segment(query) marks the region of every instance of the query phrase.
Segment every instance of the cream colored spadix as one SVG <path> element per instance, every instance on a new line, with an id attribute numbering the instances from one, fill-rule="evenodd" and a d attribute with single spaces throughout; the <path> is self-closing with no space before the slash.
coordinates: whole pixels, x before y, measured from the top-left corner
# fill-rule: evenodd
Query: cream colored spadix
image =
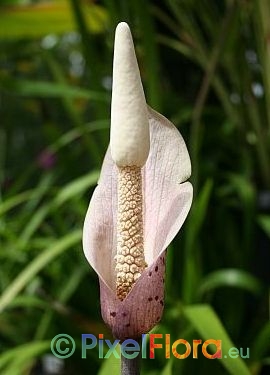
<path id="1" fill-rule="evenodd" d="M 142 167 L 146 162 L 149 152 L 150 144 L 149 125 L 147 107 L 134 48 L 132 37 L 129 27 L 126 23 L 122 22 L 117 26 L 115 34 L 114 56 L 113 67 L 113 80 L 111 110 L 111 132 L 110 136 L 111 152 L 112 158 L 118 167 L 131 166 Z"/>

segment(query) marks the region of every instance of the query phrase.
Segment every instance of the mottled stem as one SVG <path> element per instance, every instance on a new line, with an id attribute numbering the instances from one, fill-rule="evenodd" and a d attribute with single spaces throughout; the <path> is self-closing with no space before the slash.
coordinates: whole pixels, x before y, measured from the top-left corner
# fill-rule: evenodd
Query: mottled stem
<path id="1" fill-rule="evenodd" d="M 117 244 L 116 267 L 116 292 L 119 299 L 123 300 L 127 295 L 136 281 L 147 266 L 144 255 L 143 224 L 143 210 L 142 181 L 141 168 L 136 166 L 122 167 L 118 169 L 118 203 L 117 226 Z"/>
<path id="2" fill-rule="evenodd" d="M 121 353 L 121 375 L 140 375 L 140 360 L 141 362 L 140 352 L 137 357 L 132 359 L 125 358 Z M 138 340 L 138 343 L 141 344 L 141 340 Z"/>

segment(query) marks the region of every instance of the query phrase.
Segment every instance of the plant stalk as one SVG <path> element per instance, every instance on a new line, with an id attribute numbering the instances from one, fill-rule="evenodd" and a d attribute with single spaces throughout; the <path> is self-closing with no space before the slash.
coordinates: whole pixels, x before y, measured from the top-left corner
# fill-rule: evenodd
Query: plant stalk
<path id="1" fill-rule="evenodd" d="M 229 6 L 226 14 L 221 24 L 220 33 L 218 37 L 215 45 L 210 56 L 208 65 L 206 68 L 205 74 L 199 91 L 197 96 L 196 101 L 193 112 L 193 116 L 191 127 L 191 141 L 190 139 L 191 158 L 193 166 L 193 183 L 195 194 L 197 189 L 198 183 L 198 160 L 200 147 L 201 137 L 201 119 L 211 84 L 211 81 L 214 79 L 217 67 L 226 39 L 226 38 L 234 12 L 234 2 Z"/>
<path id="2" fill-rule="evenodd" d="M 122 355 L 122 352 L 121 354 L 121 375 L 140 375 L 140 353 L 138 353 L 138 356 L 132 359 L 129 359 Z M 141 341 L 139 338 L 137 341 L 140 346 L 141 342 Z"/>
<path id="3" fill-rule="evenodd" d="M 128 359 L 121 355 L 121 375 L 140 375 L 140 359 L 138 355 L 137 357 L 132 359 Z"/>

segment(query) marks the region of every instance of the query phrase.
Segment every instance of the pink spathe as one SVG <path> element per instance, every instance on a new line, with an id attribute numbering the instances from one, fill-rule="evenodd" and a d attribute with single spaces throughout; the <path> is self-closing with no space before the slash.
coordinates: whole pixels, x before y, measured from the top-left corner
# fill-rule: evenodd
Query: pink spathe
<path id="1" fill-rule="evenodd" d="M 148 266 L 133 286 L 127 297 L 121 302 L 116 295 L 116 278 L 115 269 L 117 214 L 117 168 L 111 157 L 109 148 L 104 160 L 98 185 L 95 190 L 90 203 L 85 220 L 83 234 L 83 247 L 85 255 L 90 264 L 97 273 L 100 281 L 101 307 L 103 319 L 110 327 L 115 337 L 119 339 L 136 338 L 152 329 L 160 319 L 163 311 L 164 297 L 165 251 L 180 229 L 189 211 L 192 201 L 192 185 L 185 181 L 190 177 L 191 171 L 190 158 L 184 141 L 176 127 L 164 117 L 149 108 L 150 144 L 150 150 L 146 165 L 142 168 L 144 209 L 143 219 L 144 223 L 144 246 L 145 258 Z"/>

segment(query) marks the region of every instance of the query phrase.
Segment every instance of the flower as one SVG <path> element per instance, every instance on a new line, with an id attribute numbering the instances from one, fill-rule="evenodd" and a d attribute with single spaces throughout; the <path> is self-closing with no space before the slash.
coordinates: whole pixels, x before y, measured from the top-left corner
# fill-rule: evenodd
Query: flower
<path id="1" fill-rule="evenodd" d="M 180 229 L 189 211 L 192 200 L 192 186 L 187 180 L 191 173 L 190 159 L 184 140 L 174 125 L 164 117 L 146 105 L 129 26 L 121 22 L 116 29 L 113 76 L 113 85 L 111 119 L 111 136 L 110 145 L 105 156 L 98 184 L 91 199 L 84 223 L 83 238 L 83 247 L 86 258 L 99 277 L 100 287 L 101 310 L 103 319 L 111 328 L 114 336 L 119 339 L 136 338 L 152 329 L 162 316 L 164 304 L 164 291 L 165 257 L 167 247 Z"/>
<path id="2" fill-rule="evenodd" d="M 55 153 L 54 153 L 49 150 L 45 149 L 39 154 L 37 159 L 37 163 L 40 168 L 45 170 L 49 170 L 53 168 L 56 162 L 56 157 Z"/>

